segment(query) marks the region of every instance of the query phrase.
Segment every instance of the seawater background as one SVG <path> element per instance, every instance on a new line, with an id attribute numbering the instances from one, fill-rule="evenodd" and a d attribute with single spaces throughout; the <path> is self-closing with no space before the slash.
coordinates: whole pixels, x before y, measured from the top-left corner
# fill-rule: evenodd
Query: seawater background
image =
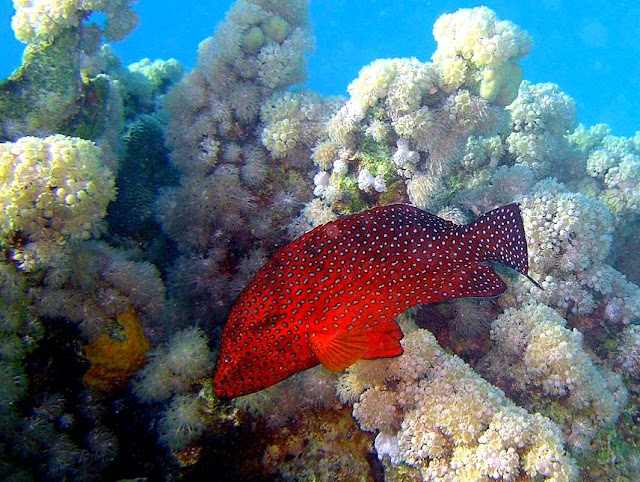
<path id="1" fill-rule="evenodd" d="M 531 34 L 535 42 L 532 51 L 522 62 L 525 78 L 533 82 L 554 82 L 577 101 L 578 120 L 587 125 L 603 122 L 610 124 L 617 135 L 632 135 L 640 126 L 640 5 L 635 0 L 611 2 L 599 0 L 541 0 L 535 3 L 512 1 L 488 1 L 483 3 L 495 10 L 500 18 L 512 21 Z M 316 50 L 309 59 L 309 78 L 306 86 L 323 94 L 345 94 L 349 82 L 355 78 L 360 68 L 377 58 L 414 56 L 427 61 L 436 48 L 431 31 L 434 22 L 441 14 L 482 4 L 448 0 L 433 2 L 417 0 L 311 0 L 311 18 L 317 43 Z M 134 5 L 141 18 L 140 26 L 125 40 L 113 45 L 125 64 L 144 58 L 177 58 L 188 68 L 192 67 L 196 59 L 198 43 L 210 34 L 233 2 L 229 0 L 210 1 L 142 0 Z M 0 5 L 0 78 L 4 78 L 19 65 L 23 46 L 14 39 L 9 23 L 14 10 L 9 0 L 1 0 Z"/>

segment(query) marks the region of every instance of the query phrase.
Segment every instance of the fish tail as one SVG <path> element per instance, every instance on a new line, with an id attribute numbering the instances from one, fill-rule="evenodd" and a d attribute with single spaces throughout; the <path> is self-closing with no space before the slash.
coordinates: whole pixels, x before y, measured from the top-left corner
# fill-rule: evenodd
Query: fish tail
<path id="1" fill-rule="evenodd" d="M 472 246 L 472 253 L 478 262 L 493 261 L 498 262 L 511 268 L 528 277 L 528 261 L 527 246 L 523 222 L 518 204 L 513 203 L 495 209 L 480 216 L 470 224 L 464 226 L 464 237 L 468 239 Z"/>

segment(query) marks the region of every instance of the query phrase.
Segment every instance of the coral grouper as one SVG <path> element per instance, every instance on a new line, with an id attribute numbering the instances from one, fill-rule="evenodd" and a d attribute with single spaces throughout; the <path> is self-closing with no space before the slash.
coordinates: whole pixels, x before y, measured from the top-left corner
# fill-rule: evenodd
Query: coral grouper
<path id="1" fill-rule="evenodd" d="M 238 297 L 224 329 L 214 379 L 214 392 L 221 397 L 235 397 L 263 389 L 299 372 L 321 363 L 330 370 L 341 371 L 358 360 L 399 356 L 403 351 L 400 342 L 403 335 L 394 318 L 407 309 L 416 305 L 464 297 L 489 297 L 502 293 L 507 287 L 487 262 L 499 262 L 527 275 L 527 247 L 519 208 L 515 203 L 487 212 L 468 225 L 459 226 L 410 205 L 389 205 L 354 214 L 315 228 L 276 253 Z"/>

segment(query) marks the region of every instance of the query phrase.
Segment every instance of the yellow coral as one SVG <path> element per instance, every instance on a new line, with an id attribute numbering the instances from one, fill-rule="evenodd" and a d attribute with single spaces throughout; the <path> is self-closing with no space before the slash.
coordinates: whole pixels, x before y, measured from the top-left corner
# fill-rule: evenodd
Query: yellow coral
<path id="1" fill-rule="evenodd" d="M 434 25 L 433 33 L 438 47 L 432 58 L 441 76 L 444 90 L 450 92 L 464 85 L 489 102 L 499 105 L 507 105 L 515 99 L 523 74 L 516 62 L 530 51 L 531 39 L 528 34 L 510 22 L 499 20 L 494 12 L 485 6 L 468 9 L 462 9 L 454 13 L 441 16 Z"/>
<path id="2" fill-rule="evenodd" d="M 115 198 L 114 180 L 110 171 L 103 165 L 101 150 L 91 141 L 60 135 L 45 138 L 23 137 L 12 143 L 0 143 L 0 242 L 7 248 L 23 270 L 29 271 L 44 265 L 59 264 L 64 254 L 65 245 L 70 241 L 82 241 L 100 232 L 100 221 L 105 215 L 108 202 Z"/>
<path id="3" fill-rule="evenodd" d="M 49 1 L 13 0 L 14 7 L 16 12 L 12 20 L 12 28 L 17 39 L 26 43 L 53 37 L 65 28 L 78 26 L 82 20 L 91 12 L 104 12 L 107 17 L 106 26 L 104 33 L 109 40 L 119 40 L 123 38 L 135 28 L 138 22 L 138 16 L 128 3 L 132 0 L 59 0 Z"/>
<path id="4" fill-rule="evenodd" d="M 133 374 L 146 363 L 145 353 L 150 349 L 150 343 L 144 333 L 138 316 L 134 309 L 130 308 L 129 310 L 117 316 L 117 324 L 122 331 L 112 335 L 102 334 L 85 347 L 86 358 L 91 362 L 91 366 L 83 378 L 85 384 L 103 391 L 108 391 L 122 388 Z"/>

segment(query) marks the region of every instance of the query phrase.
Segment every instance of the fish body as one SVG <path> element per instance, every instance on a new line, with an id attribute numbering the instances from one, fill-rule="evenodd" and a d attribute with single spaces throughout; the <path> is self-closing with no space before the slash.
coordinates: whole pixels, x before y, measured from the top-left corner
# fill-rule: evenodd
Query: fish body
<path id="1" fill-rule="evenodd" d="M 468 225 L 457 225 L 410 205 L 397 204 L 375 208 L 348 216 L 315 228 L 278 251 L 242 292 L 233 307 L 223 331 L 214 378 L 214 391 L 219 397 L 228 398 L 255 392 L 320 363 L 334 371 L 341 371 L 358 360 L 398 356 L 403 352 L 400 342 L 403 335 L 394 318 L 410 307 L 462 297 L 491 297 L 504 292 L 507 287 L 487 262 L 499 262 L 527 275 L 527 246 L 519 208 L 515 203 L 487 212 Z"/>

